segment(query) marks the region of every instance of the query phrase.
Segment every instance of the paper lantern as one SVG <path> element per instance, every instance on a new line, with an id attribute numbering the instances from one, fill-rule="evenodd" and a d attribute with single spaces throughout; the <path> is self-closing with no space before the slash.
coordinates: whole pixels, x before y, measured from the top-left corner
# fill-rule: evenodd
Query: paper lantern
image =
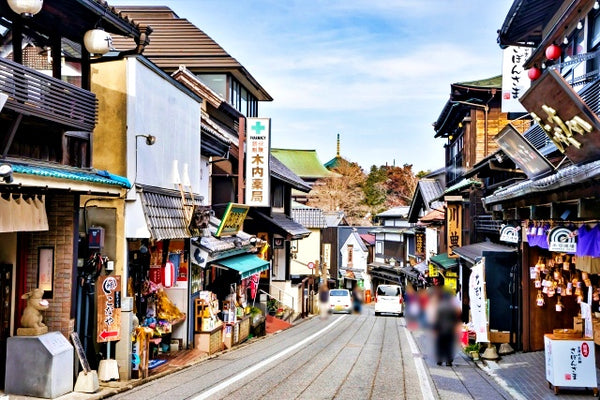
<path id="1" fill-rule="evenodd" d="M 542 73 L 540 69 L 535 67 L 533 67 L 528 70 L 528 77 L 533 81 L 537 79 L 541 76 L 541 72 Z"/>
<path id="2" fill-rule="evenodd" d="M 43 0 L 6 0 L 9 6 L 15 13 L 19 14 L 23 17 L 30 18 L 41 10 L 43 5 Z"/>
<path id="3" fill-rule="evenodd" d="M 555 60 L 559 58 L 561 54 L 561 51 L 560 47 L 554 44 L 551 44 L 546 48 L 545 53 L 547 59 L 551 60 Z"/>
<path id="4" fill-rule="evenodd" d="M 86 32 L 84 36 L 84 43 L 85 47 L 90 54 L 97 54 L 102 55 L 106 53 L 111 50 L 112 44 L 112 39 L 110 35 L 104 30 L 99 28 L 95 28 Z"/>
<path id="5" fill-rule="evenodd" d="M 163 286 L 168 288 L 173 286 L 173 285 L 175 278 L 175 269 L 174 265 L 171 261 L 167 261 L 165 265 L 162 269 L 162 282 Z"/>

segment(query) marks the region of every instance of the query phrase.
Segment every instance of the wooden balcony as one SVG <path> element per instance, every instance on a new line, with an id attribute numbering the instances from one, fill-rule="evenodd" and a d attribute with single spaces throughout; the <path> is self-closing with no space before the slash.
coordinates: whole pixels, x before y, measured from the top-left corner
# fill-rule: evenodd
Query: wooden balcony
<path id="1" fill-rule="evenodd" d="M 28 116 L 35 117 L 57 123 L 64 126 L 65 130 L 92 132 L 97 121 L 97 100 L 95 94 L 44 74 L 7 59 L 0 58 L 0 91 L 10 96 L 5 105 L 5 109 Z"/>

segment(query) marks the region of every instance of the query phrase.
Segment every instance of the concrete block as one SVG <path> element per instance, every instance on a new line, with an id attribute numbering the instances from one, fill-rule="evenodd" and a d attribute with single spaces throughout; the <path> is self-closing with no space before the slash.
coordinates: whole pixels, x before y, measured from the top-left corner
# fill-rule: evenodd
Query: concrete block
<path id="1" fill-rule="evenodd" d="M 5 377 L 5 394 L 11 394 L 47 398 L 55 398 L 73 391 L 74 355 L 74 348 L 60 332 L 50 332 L 39 336 L 15 336 L 7 338 L 7 365 Z"/>

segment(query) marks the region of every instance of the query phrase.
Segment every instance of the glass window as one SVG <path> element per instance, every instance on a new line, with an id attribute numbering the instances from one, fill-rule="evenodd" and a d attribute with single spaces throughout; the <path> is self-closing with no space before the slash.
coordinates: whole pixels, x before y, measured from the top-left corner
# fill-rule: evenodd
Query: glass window
<path id="1" fill-rule="evenodd" d="M 225 74 L 197 74 L 198 79 L 219 95 L 224 99 L 228 98 L 227 97 L 227 83 Z"/>

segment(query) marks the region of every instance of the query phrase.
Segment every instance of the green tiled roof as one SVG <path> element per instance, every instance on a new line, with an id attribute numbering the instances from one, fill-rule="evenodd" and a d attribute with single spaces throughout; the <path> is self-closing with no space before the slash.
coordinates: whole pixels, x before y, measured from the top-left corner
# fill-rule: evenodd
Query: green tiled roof
<path id="1" fill-rule="evenodd" d="M 87 170 L 70 167 L 38 165 L 29 164 L 11 163 L 14 173 L 38 176 L 84 182 L 97 183 L 128 188 L 132 187 L 130 183 L 126 178 L 112 174 L 107 171 L 103 170 L 102 171 L 93 169 Z"/>
<path id="2" fill-rule="evenodd" d="M 309 178 L 318 179 L 332 176 L 333 173 L 326 169 L 321 163 L 317 155 L 316 150 L 275 149 L 271 149 L 271 153 L 288 168 L 297 175 L 302 178 Z"/>
<path id="3" fill-rule="evenodd" d="M 483 79 L 472 81 L 456 83 L 456 85 L 463 86 L 477 87 L 484 88 L 502 88 L 502 75 L 498 75 L 490 78 Z"/>
<path id="4" fill-rule="evenodd" d="M 438 254 L 434 256 L 430 257 L 430 262 L 431 262 L 444 269 L 448 269 L 454 267 L 458 265 L 458 261 L 454 258 L 450 258 L 447 253 L 441 253 L 443 254 Z"/>
<path id="5" fill-rule="evenodd" d="M 473 179 L 468 179 L 466 178 L 448 188 L 444 191 L 444 194 L 447 194 L 458 191 L 467 187 L 472 186 L 470 185 L 482 186 L 482 184 L 479 180 Z"/>

